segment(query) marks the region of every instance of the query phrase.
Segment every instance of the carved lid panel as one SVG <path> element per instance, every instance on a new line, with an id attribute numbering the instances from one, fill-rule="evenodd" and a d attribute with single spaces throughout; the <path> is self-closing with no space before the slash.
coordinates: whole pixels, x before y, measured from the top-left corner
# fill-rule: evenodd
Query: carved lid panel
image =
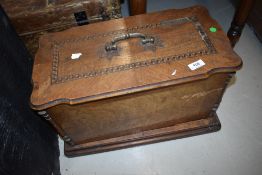
<path id="1" fill-rule="evenodd" d="M 197 6 L 191 8 L 180 10 L 169 10 L 161 12 L 137 16 L 93 24 L 88 26 L 78 27 L 62 32 L 49 34 L 41 38 L 40 43 L 40 47 L 35 59 L 33 74 L 34 89 L 31 98 L 32 106 L 38 109 L 43 109 L 61 103 L 75 104 L 124 94 L 146 90 L 163 86 L 206 78 L 212 73 L 219 72 L 228 72 L 237 70 L 241 65 L 241 59 L 235 54 L 231 48 L 228 40 L 218 24 L 208 16 L 208 12 L 202 7 Z M 218 30 L 211 33 L 210 27 L 214 27 Z"/>

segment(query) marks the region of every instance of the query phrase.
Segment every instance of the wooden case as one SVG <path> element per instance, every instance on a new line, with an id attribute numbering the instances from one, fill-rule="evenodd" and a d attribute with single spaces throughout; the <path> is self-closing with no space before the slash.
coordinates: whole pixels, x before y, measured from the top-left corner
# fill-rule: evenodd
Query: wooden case
<path id="1" fill-rule="evenodd" d="M 73 28 L 66 31 L 43 36 L 40 40 L 40 47 L 36 55 L 33 72 L 33 80 L 34 86 L 31 98 L 32 107 L 41 115 L 51 122 L 65 142 L 65 155 L 72 156 L 95 153 L 138 145 L 205 133 L 220 129 L 220 123 L 217 117 L 216 112 L 227 84 L 232 76 L 242 65 L 242 61 L 231 48 L 229 41 L 217 22 L 210 18 L 207 10 L 199 5 L 188 9 L 171 10 L 136 16 Z M 202 59 L 202 65 L 195 64 L 191 70 L 188 65 Z"/>
<path id="2" fill-rule="evenodd" d="M 119 18 L 121 17 L 120 2 L 119 0 L 28 0 L 24 1 L 4 0 L 0 0 L 2 5 L 7 13 L 13 24 L 17 32 L 21 37 L 25 43 L 32 55 L 36 53 L 38 47 L 38 43 L 39 37 L 45 33 L 50 32 L 61 31 L 78 25 L 82 25 L 86 24 L 110 19 Z"/>

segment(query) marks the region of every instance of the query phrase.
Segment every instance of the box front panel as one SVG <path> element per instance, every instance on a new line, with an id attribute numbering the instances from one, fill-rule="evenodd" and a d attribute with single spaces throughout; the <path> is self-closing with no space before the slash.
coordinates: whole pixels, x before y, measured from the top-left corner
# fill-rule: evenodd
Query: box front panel
<path id="1" fill-rule="evenodd" d="M 207 79 L 179 85 L 150 91 L 107 99 L 94 102 L 71 106 L 69 105 L 59 105 L 48 110 L 55 123 L 62 128 L 73 141 L 76 144 L 100 140 L 138 133 L 149 130 L 166 127 L 185 122 L 196 120 L 203 118 L 207 118 L 212 111 L 213 107 L 218 105 L 222 96 L 228 75 L 226 74 L 216 74 Z"/>

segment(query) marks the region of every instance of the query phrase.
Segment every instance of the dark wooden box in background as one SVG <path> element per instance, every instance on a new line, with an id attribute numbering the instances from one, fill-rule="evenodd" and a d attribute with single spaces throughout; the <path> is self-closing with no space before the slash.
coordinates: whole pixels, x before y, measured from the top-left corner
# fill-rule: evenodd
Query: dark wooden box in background
<path id="1" fill-rule="evenodd" d="M 113 18 L 117 18 L 121 17 L 120 2 L 119 0 L 26 0 L 22 1 L 10 0 L 0 0 L 1 5 L 3 6 L 15 28 L 17 32 L 21 37 L 25 43 L 33 57 L 36 52 L 38 47 L 38 41 L 40 36 L 45 33 L 50 32 L 61 31 L 65 29 L 71 28 L 73 26 L 86 24 L 99 21 L 106 20 Z"/>

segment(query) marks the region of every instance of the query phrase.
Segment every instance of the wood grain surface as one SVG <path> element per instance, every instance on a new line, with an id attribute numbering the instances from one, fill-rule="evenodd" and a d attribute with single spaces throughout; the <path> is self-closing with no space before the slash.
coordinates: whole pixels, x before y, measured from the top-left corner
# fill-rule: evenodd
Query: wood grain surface
<path id="1" fill-rule="evenodd" d="M 112 18 L 120 18 L 121 16 L 120 1 L 118 0 L 56 0 L 28 0 L 24 1 L 4 0 L 0 0 L 1 4 L 4 8 L 12 22 L 16 30 L 16 31 L 23 40 L 24 41 L 32 56 L 34 56 L 38 48 L 38 41 L 41 35 L 51 32 L 56 32 L 64 30 L 78 25 L 80 23 L 75 18 L 75 13 L 82 13 L 87 17 L 80 20 L 83 24 L 92 23 L 105 20 L 108 20 Z"/>
<path id="2" fill-rule="evenodd" d="M 40 40 L 40 47 L 36 55 L 34 64 L 33 77 L 34 88 L 31 97 L 31 106 L 45 118 L 51 122 L 65 142 L 65 155 L 72 156 L 95 153 L 188 136 L 220 130 L 220 124 L 217 118 L 216 113 L 226 87 L 232 76 L 242 65 L 242 61 L 232 49 L 226 35 L 215 21 L 209 17 L 206 9 L 200 6 L 177 10 L 170 10 L 109 21 L 75 28 L 62 32 L 55 33 L 43 36 Z M 198 60 L 202 60 L 204 64 L 196 69 L 191 69 L 188 65 Z M 209 27 L 217 27 L 217 32 L 210 32 Z"/>
<path id="3" fill-rule="evenodd" d="M 129 7 L 130 15 L 137 15 L 146 13 L 147 4 L 147 0 L 129 0 Z"/>
<path id="4" fill-rule="evenodd" d="M 74 104 L 130 93 L 196 80 L 206 78 L 213 73 L 218 72 L 231 72 L 239 69 L 242 63 L 240 59 L 229 46 L 230 45 L 226 36 L 219 25 L 213 20 L 207 17 L 208 11 L 202 7 L 199 6 L 182 10 L 172 10 L 120 19 L 70 29 L 64 32 L 49 34 L 41 38 L 40 44 L 40 48 L 35 58 L 33 74 L 34 89 L 31 98 L 31 102 L 34 109 L 44 109 L 61 103 Z M 115 53 L 109 53 L 105 51 L 104 46 L 114 38 L 125 33 L 137 32 L 152 36 L 159 40 L 159 44 L 155 43 L 155 50 L 141 46 L 140 39 L 134 38 L 117 43 L 119 48 Z M 204 67 L 195 71 L 191 71 L 187 65 L 201 58 L 206 64 Z M 70 55 L 74 53 L 83 53 L 79 60 L 72 60 Z M 198 22 L 187 21 L 179 20 L 187 17 L 195 17 Z M 218 29 L 216 33 L 209 32 L 210 26 L 214 26 Z M 202 29 L 202 33 L 196 29 L 199 24 Z M 177 71 L 176 76 L 171 75 L 175 70 Z"/>
<path id="5" fill-rule="evenodd" d="M 110 139 L 84 143 L 78 145 L 72 146 L 65 143 L 64 152 L 67 157 L 71 157 L 80 156 L 110 151 L 142 145 L 152 143 L 183 138 L 186 137 L 193 136 L 201 134 L 205 134 L 217 131 L 221 129 L 221 124 L 215 112 L 214 114 L 207 118 L 198 120 L 191 121 L 175 125 L 168 127 L 158 128 L 158 129 L 141 132 L 134 134 L 129 135 L 120 137 L 115 137 Z"/>
<path id="6" fill-rule="evenodd" d="M 1 5 L 3 6 L 11 20 L 18 34 L 22 35 L 37 33 L 40 31 L 48 30 L 62 26 L 60 27 L 77 25 L 74 15 L 74 13 L 84 11 L 89 19 L 92 18 L 102 17 L 104 15 L 105 18 L 110 18 L 111 13 L 116 9 L 112 9 L 113 3 L 116 3 L 116 7 L 115 5 L 114 8 L 119 8 L 119 0 L 106 0 L 102 1 L 98 0 L 45 0 L 37 0 L 39 1 L 31 0 L 22 1 L 6 0 L 1 0 Z"/>
<path id="7" fill-rule="evenodd" d="M 48 109 L 48 113 L 52 116 L 52 120 L 56 123 L 65 131 L 66 135 L 73 139 L 74 144 L 79 144 L 104 139 L 137 133 L 147 130 L 151 130 L 185 122 L 207 118 L 211 111 L 215 111 L 220 102 L 220 98 L 222 95 L 228 78 L 228 74 L 217 74 L 205 80 L 200 80 L 196 82 L 192 82 L 148 91 L 141 93 L 132 94 L 86 103 L 75 105 L 58 105 Z"/>

